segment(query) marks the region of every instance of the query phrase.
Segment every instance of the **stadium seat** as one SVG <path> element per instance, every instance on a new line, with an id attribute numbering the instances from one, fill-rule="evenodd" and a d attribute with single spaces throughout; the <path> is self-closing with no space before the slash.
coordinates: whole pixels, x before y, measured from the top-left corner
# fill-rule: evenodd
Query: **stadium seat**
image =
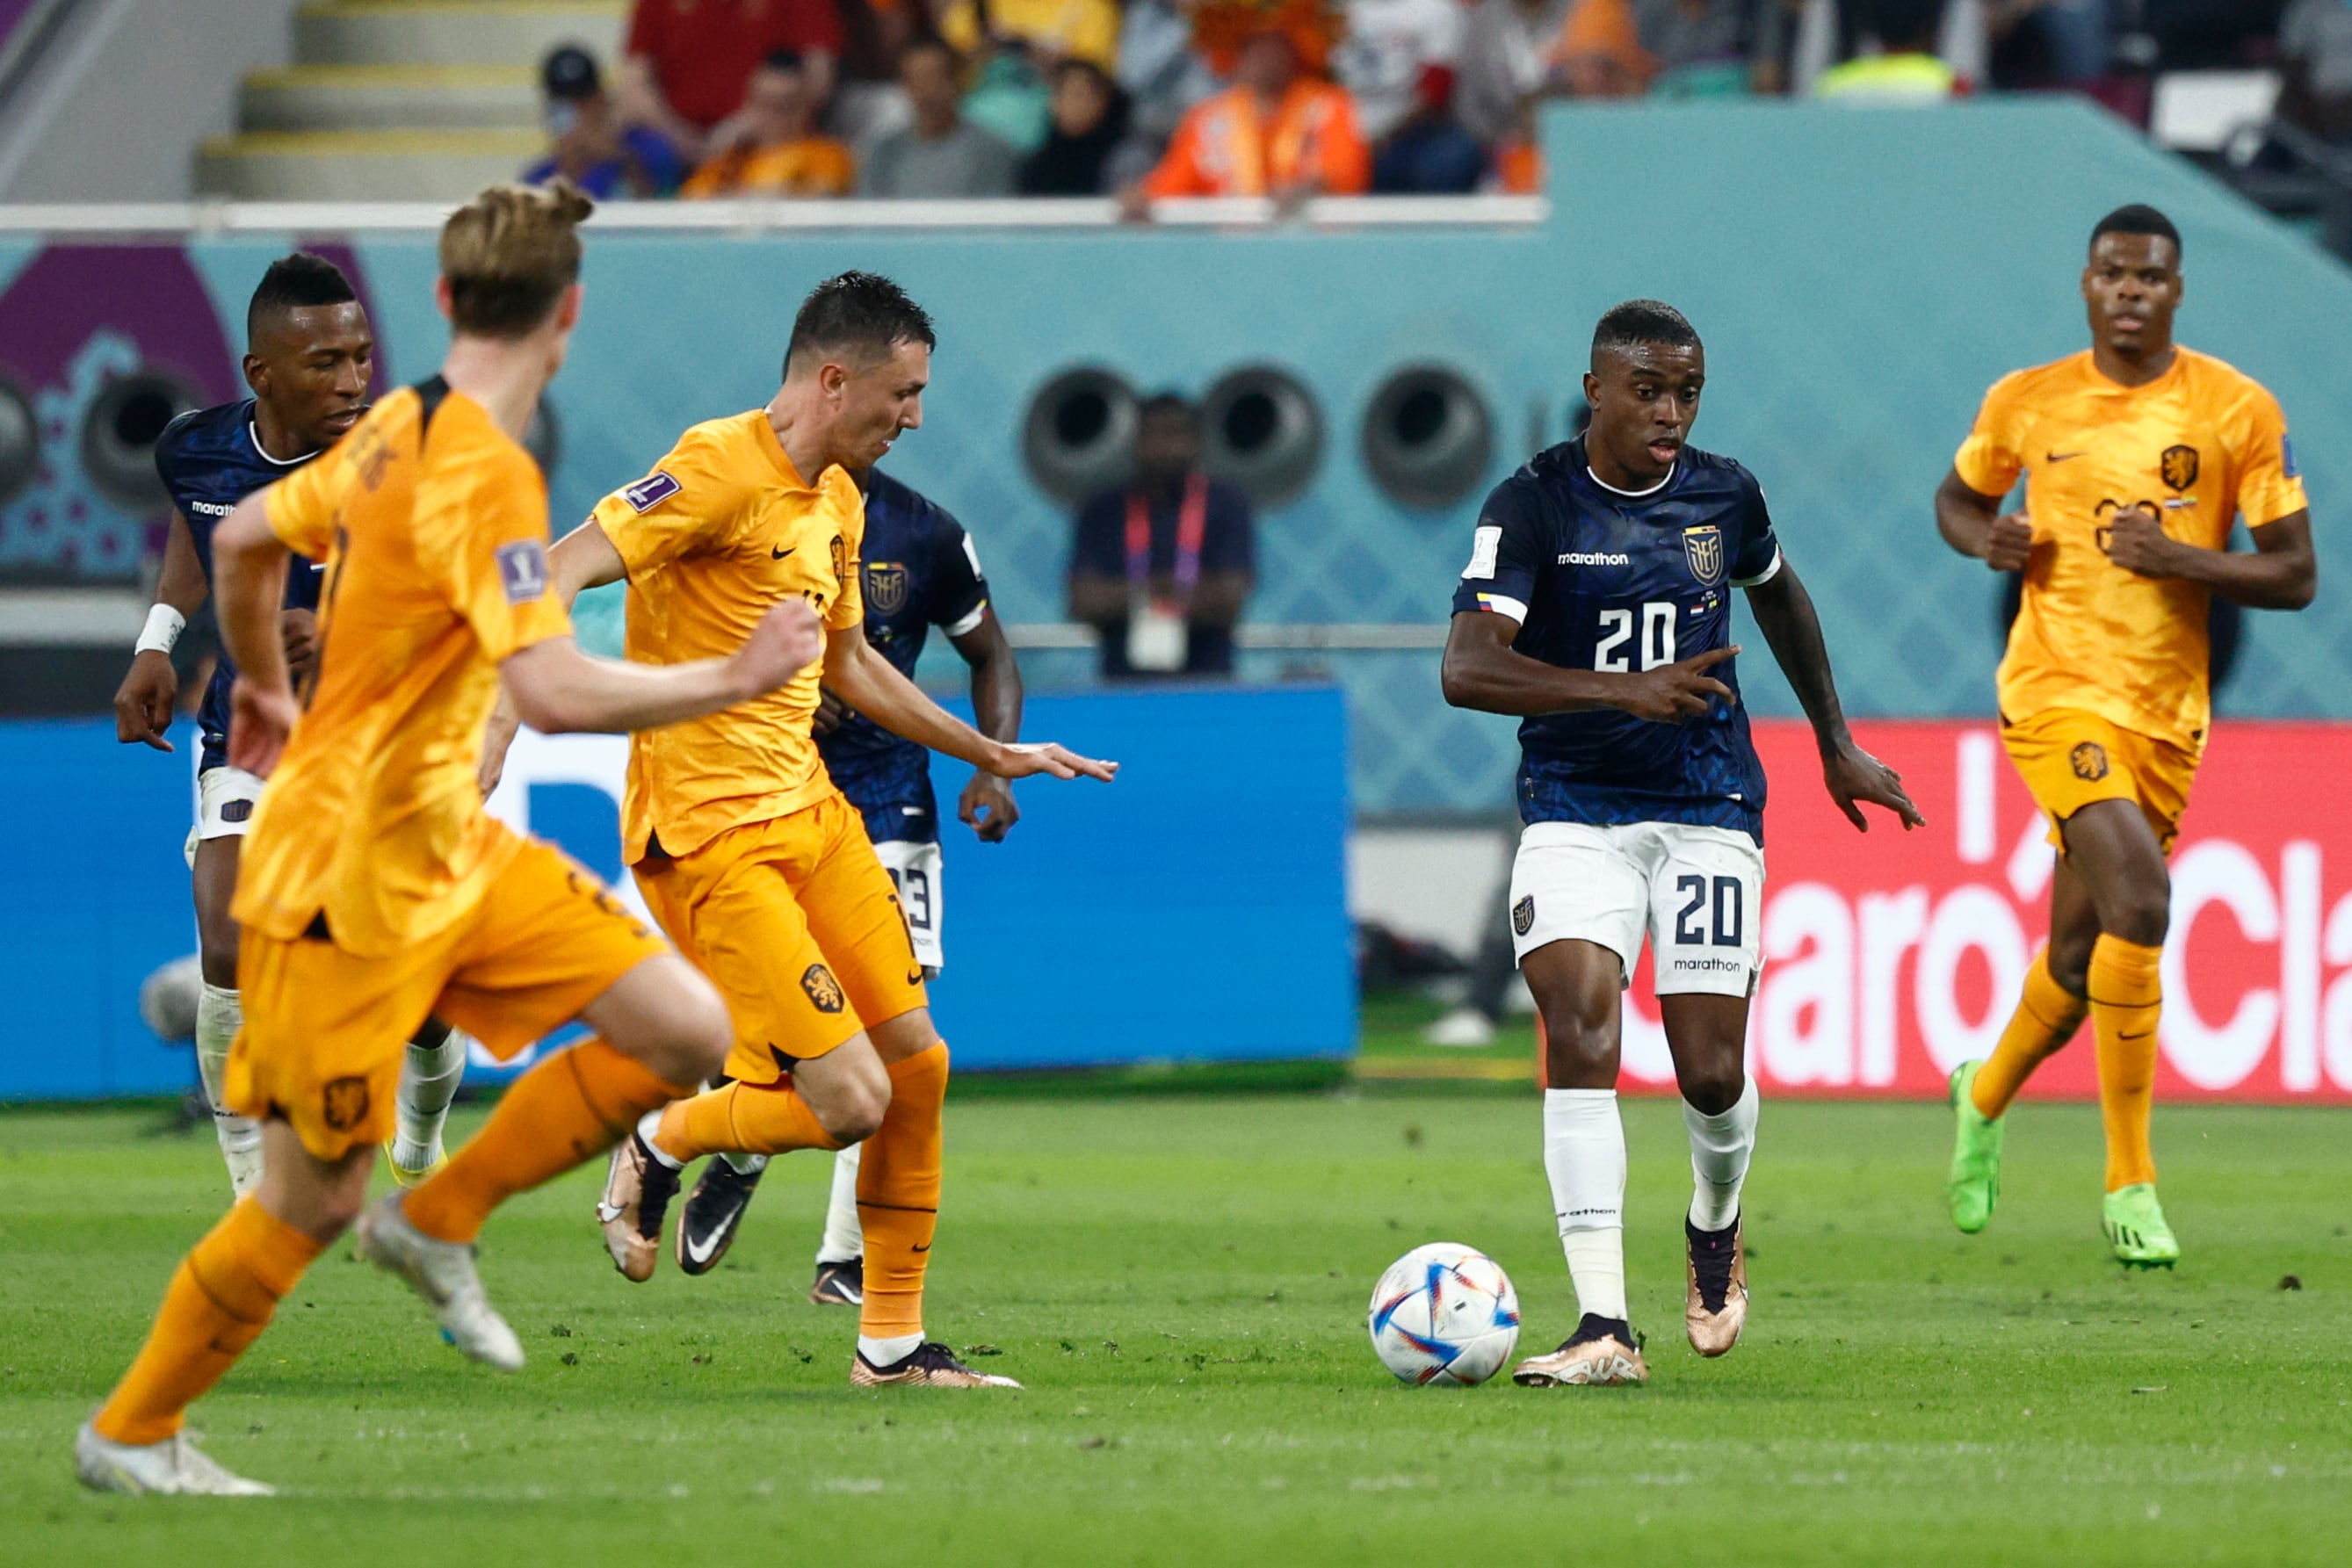
<path id="1" fill-rule="evenodd" d="M 254 72 L 242 83 L 238 132 L 208 140 L 197 154 L 196 181 L 200 192 L 247 199 L 334 200 L 458 199 L 489 182 L 510 177 L 542 149 L 535 68 L 546 51 L 561 43 L 582 43 L 608 62 L 615 57 L 627 8 L 622 0 L 320 0 L 295 14 L 292 66 Z"/>

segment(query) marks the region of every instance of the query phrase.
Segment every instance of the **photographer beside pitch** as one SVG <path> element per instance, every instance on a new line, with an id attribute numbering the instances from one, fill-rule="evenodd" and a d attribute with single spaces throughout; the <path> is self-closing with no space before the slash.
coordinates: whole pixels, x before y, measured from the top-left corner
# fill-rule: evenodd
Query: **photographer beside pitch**
<path id="1" fill-rule="evenodd" d="M 1540 454 L 1485 503 L 1455 599 L 1442 677 L 1451 705 L 1523 716 L 1518 797 L 1526 829 L 1511 872 L 1511 917 L 1517 957 L 1548 1032 L 1543 1155 L 1581 1319 L 1559 1350 L 1521 1362 L 1513 1380 L 1535 1386 L 1642 1384 L 1649 1375 L 1629 1322 L 1622 1240 L 1627 1162 L 1616 1094 L 1623 991 L 1648 934 L 1656 961 L 1654 981 L 1691 1145 L 1696 1191 L 1686 1217 L 1686 1333 L 1700 1355 L 1723 1355 L 1738 1342 L 1748 1311 L 1739 1198 L 1754 1141 L 1759 1099 L 1743 1064 L 1748 1016 L 1760 961 L 1764 778 L 1737 689 L 1729 589 L 1741 589 L 1815 730 L 1830 796 L 1860 831 L 1865 800 L 1921 823 L 1896 775 L 1852 742 L 1811 598 L 1783 558 L 1758 482 L 1738 462 L 1686 446 L 1706 377 L 1703 345 L 1681 313 L 1653 300 L 1618 305 L 1597 323 L 1583 391 L 1594 413 L 1587 434 Z"/>
<path id="2" fill-rule="evenodd" d="M 2029 967 L 2016 1010 L 1990 1059 L 1961 1063 L 1950 1079 L 1957 1126 L 1947 1201 L 1960 1231 L 1981 1232 L 1997 1203 L 2004 1113 L 2032 1072 L 2092 1019 L 2107 1155 L 2101 1229 L 2126 1267 L 2172 1267 L 2180 1249 L 2156 1195 L 2150 1126 L 2169 898 L 2168 860 L 2210 730 L 2209 614 L 2214 593 L 2250 608 L 2300 610 L 2313 600 L 2317 574 L 2307 503 L 2275 397 L 2230 364 L 2174 343 L 2171 324 L 2183 295 L 2179 234 L 2154 207 L 2128 204 L 2095 225 L 2081 281 L 2093 347 L 1995 382 L 1934 502 L 1939 532 L 1954 549 L 2023 577 L 2021 602 L 1997 678 L 2004 746 L 2051 827 L 2060 856 L 2052 884 L 2050 942 Z M 2242 512 L 2255 548 L 2249 553 L 2225 548 Z M 2000 500 L 2025 476 L 2024 508 L 2003 515 Z"/>

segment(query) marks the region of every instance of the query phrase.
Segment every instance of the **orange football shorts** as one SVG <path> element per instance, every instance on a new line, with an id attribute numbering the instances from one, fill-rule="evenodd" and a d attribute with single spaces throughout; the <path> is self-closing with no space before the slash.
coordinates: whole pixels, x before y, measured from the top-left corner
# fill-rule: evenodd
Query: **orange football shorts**
<path id="1" fill-rule="evenodd" d="M 250 1116 L 279 1115 L 292 1124 L 313 1156 L 333 1161 L 355 1146 L 382 1142 L 395 1131 L 395 1089 L 407 1040 L 431 1014 L 473 1035 L 501 1061 L 564 1025 L 638 964 L 670 949 L 621 904 L 596 876 L 549 844 L 515 835 L 514 852 L 471 914 L 388 957 L 362 957 L 336 947 L 331 931 L 286 942 L 247 929 L 242 936 L 238 973 L 245 1018 L 226 1067 L 223 1094 L 229 1109 Z"/>
<path id="2" fill-rule="evenodd" d="M 2121 800 L 2137 803 L 2168 853 L 2176 839 L 2201 754 L 2123 727 L 2104 717 L 2082 710 L 2051 709 L 2003 725 L 2002 738 L 2011 761 L 2052 824 L 2050 841 L 2063 851 L 2061 824 L 2084 807 L 2100 800 Z"/>
<path id="3" fill-rule="evenodd" d="M 893 884 L 866 837 L 860 815 L 837 792 L 786 816 L 729 829 L 690 853 L 673 857 L 650 852 L 635 869 L 647 904 L 677 947 L 712 979 L 730 1003 L 739 1038 L 725 1071 L 741 1082 L 770 1084 L 789 1071 L 795 1061 L 824 1055 L 862 1031 L 927 1004 L 922 966 L 914 952 Z"/>

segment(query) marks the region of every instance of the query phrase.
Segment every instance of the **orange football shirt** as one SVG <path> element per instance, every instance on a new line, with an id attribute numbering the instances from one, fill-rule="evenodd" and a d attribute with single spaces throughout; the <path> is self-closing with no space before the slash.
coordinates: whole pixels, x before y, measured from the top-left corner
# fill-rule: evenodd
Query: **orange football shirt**
<path id="1" fill-rule="evenodd" d="M 691 427 L 647 476 L 607 497 L 592 513 L 625 563 L 629 583 L 625 647 L 633 661 L 664 664 L 732 654 L 772 605 L 792 595 L 803 596 L 832 631 L 856 627 L 864 619 L 858 560 L 863 534 L 862 497 L 845 470 L 829 466 L 811 484 L 795 472 L 762 408 Z M 835 792 L 811 734 L 822 675 L 822 659 L 764 697 L 695 720 L 640 733 L 633 738 L 624 808 L 625 859 L 634 865 L 655 838 L 670 855 L 688 855 L 729 828 L 789 814 Z"/>
<path id="2" fill-rule="evenodd" d="M 2257 528 L 2306 507 L 2280 406 L 2266 388 L 2222 361 L 2183 348 L 2165 373 L 2142 388 L 2125 388 L 2099 373 L 2089 350 L 2007 376 L 1993 385 L 1954 465 L 1960 480 L 1982 495 L 2003 496 L 2026 474 L 2025 508 L 2036 542 L 1998 680 L 2000 712 L 2011 720 L 2056 708 L 2088 710 L 2126 728 L 2198 751 L 2210 721 L 2208 588 L 2181 580 L 2147 579 L 2113 563 L 2100 548 L 2108 515 L 2137 503 L 2152 509 L 2170 538 L 2210 549 L 2224 549 L 2237 516 Z"/>
<path id="3" fill-rule="evenodd" d="M 337 946 L 362 956 L 382 956 L 446 928 L 469 911 L 521 841 L 486 813 L 476 776 L 485 727 L 498 693 L 498 664 L 516 651 L 572 632 L 568 615 L 547 592 L 547 494 L 537 465 L 475 402 L 436 380 L 385 396 L 329 454 L 268 488 L 264 500 L 270 528 L 296 552 L 328 562 L 319 612 L 320 656 L 311 698 L 270 781 L 242 851 L 235 917 L 278 940 L 298 939 L 321 914 Z"/>

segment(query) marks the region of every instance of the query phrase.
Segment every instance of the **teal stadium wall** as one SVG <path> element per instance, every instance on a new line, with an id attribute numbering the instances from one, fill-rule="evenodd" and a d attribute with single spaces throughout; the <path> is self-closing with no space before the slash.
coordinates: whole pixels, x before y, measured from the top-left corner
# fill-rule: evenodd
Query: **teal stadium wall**
<path id="1" fill-rule="evenodd" d="M 1552 213 L 1537 227 L 1335 231 L 845 232 L 733 236 L 607 233 L 592 243 L 587 317 L 554 397 L 565 434 L 552 497 L 559 528 L 650 465 L 684 423 L 764 400 L 793 306 L 813 281 L 852 265 L 894 274 L 935 311 L 943 333 L 925 430 L 905 441 L 888 466 L 952 507 L 979 534 L 1002 613 L 1013 622 L 1058 619 L 1068 520 L 1025 476 L 1017 444 L 1029 395 L 1055 371 L 1087 362 L 1116 369 L 1139 387 L 1203 389 L 1225 370 L 1269 360 L 1300 374 L 1319 399 L 1329 434 L 1323 468 L 1304 498 L 1262 517 L 1258 622 L 1442 622 L 1467 543 L 1471 504 L 1433 516 L 1398 507 L 1371 484 L 1357 447 L 1364 404 L 1389 371 L 1417 360 L 1453 364 L 1482 389 L 1497 419 L 1493 481 L 1563 427 L 1594 316 L 1628 295 L 1663 296 L 1685 309 L 1708 340 L 1711 381 L 1697 440 L 1742 458 L 1765 482 L 1790 553 L 1820 600 L 1850 709 L 1873 716 L 1961 716 L 1990 712 L 1994 582 L 1936 540 L 1928 502 L 1987 383 L 2006 370 L 2074 351 L 2084 339 L 2074 279 L 2095 216 L 2128 199 L 2162 205 L 2183 228 L 2190 284 L 2181 335 L 2264 380 L 2285 402 L 2313 494 L 2324 559 L 2340 559 L 2352 494 L 2352 273 L 2091 107 L 2033 99 L 1906 112 L 1769 103 L 1554 110 L 1545 120 Z M 1253 676 L 1327 669 L 1351 695 L 1356 808 L 1369 814 L 1504 810 L 1515 756 L 1510 724 L 1444 707 L 1430 653 L 1250 655 Z M 2333 580 L 2304 616 L 2253 616 L 2231 710 L 2267 716 L 2352 716 L 2352 601 Z M 427 236 L 368 236 L 352 241 L 396 378 L 429 371 L 441 346 Z M 293 235 L 192 240 L 185 246 L 232 341 L 254 277 Z M 1796 711 L 1769 660 L 1748 660 L 1748 690 L 1759 713 Z M 0 242 L 0 289 L 41 247 Z M 1084 675 L 1080 657 L 1034 658 L 1047 684 Z"/>

